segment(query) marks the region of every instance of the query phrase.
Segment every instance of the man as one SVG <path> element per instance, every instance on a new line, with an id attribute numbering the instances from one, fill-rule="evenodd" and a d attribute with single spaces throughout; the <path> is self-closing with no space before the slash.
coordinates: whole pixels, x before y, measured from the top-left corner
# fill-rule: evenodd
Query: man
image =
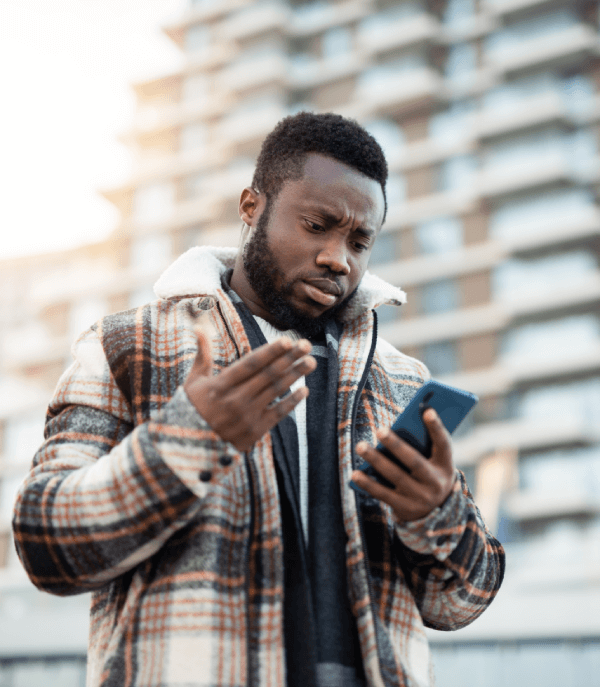
<path id="1" fill-rule="evenodd" d="M 45 439 L 17 499 L 13 529 L 19 555 L 34 584 L 57 595 L 92 591 L 88 685 L 168 687 L 430 685 L 432 678 L 425 626 L 451 631 L 469 623 L 489 605 L 500 585 L 504 568 L 504 552 L 484 526 L 461 474 L 453 466 L 450 440 L 433 409 L 423 414 L 435 448 L 428 461 L 387 430 L 428 375 L 426 368 L 378 338 L 374 307 L 383 303 L 401 304 L 405 294 L 366 272 L 369 255 L 385 218 L 387 165 L 380 147 L 362 127 L 337 115 L 300 114 L 283 120 L 264 142 L 251 186 L 243 190 L 238 208 L 244 224 L 240 250 L 196 248 L 179 258 L 156 283 L 157 302 L 105 318 L 80 337 L 74 348 L 75 362 L 61 379 L 49 409 Z M 355 469 L 363 456 L 394 484 L 394 489 L 383 488 Z M 379 439 L 411 470 L 407 475 L 373 448 Z M 371 496 L 366 498 L 348 487 L 351 478 Z"/>

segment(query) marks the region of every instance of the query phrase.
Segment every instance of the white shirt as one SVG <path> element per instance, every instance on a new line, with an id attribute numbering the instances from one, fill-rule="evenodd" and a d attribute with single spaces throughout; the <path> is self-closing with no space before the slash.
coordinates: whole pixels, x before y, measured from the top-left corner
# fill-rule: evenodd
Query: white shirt
<path id="1" fill-rule="evenodd" d="M 298 437 L 299 459 L 300 514 L 305 543 L 308 544 L 308 447 L 306 417 L 306 397 L 296 405 L 293 413 L 295 417 Z M 254 316 L 267 341 L 271 343 L 284 335 L 294 341 L 299 341 L 302 337 L 294 330 L 280 331 L 265 320 L 257 316 Z M 292 393 L 305 385 L 305 376 L 302 376 L 291 385 Z"/>

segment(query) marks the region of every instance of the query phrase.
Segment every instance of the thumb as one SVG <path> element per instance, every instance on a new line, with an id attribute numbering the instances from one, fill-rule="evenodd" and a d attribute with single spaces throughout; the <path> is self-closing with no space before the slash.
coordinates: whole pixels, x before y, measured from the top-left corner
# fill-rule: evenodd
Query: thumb
<path id="1" fill-rule="evenodd" d="M 212 348 L 210 340 L 206 333 L 199 328 L 195 328 L 198 344 L 198 351 L 193 365 L 194 373 L 201 376 L 212 376 L 213 367 Z"/>

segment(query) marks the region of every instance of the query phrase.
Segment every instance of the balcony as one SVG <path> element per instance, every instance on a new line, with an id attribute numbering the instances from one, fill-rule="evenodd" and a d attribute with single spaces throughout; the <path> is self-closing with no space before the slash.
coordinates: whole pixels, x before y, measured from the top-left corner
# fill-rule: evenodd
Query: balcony
<path id="1" fill-rule="evenodd" d="M 497 17 L 503 19 L 511 18 L 512 19 L 516 18 L 520 15 L 525 15 L 533 11 L 542 11 L 547 7 L 553 7 L 557 5 L 557 0 L 485 0 L 484 6 L 487 13 L 493 17 Z M 565 6 L 570 3 L 564 2 Z"/>
<path id="2" fill-rule="evenodd" d="M 206 97 L 182 102 L 175 105 L 167 105 L 159 107 L 141 108 L 135 115 L 132 129 L 121 138 L 126 141 L 138 140 L 138 142 L 167 130 L 179 127 L 193 121 L 211 119 L 221 116 L 230 110 L 236 103 L 233 93 L 216 93 Z"/>
<path id="3" fill-rule="evenodd" d="M 600 513 L 600 499 L 582 489 L 566 486 L 563 490 L 551 493 L 542 493 L 530 491 L 521 491 L 508 495 L 504 503 L 507 513 L 512 519 L 521 521 L 586 515 L 588 516 Z"/>
<path id="4" fill-rule="evenodd" d="M 243 108 L 223 118 L 217 127 L 216 132 L 222 139 L 232 144 L 237 144 L 261 138 L 267 135 L 279 120 L 287 114 L 286 108 L 283 104 L 274 100 L 253 107 Z"/>
<path id="5" fill-rule="evenodd" d="M 361 110 L 361 118 L 365 119 L 376 114 L 397 114 L 411 111 L 427 105 L 439 99 L 443 81 L 441 77 L 437 71 L 427 66 L 423 66 L 416 69 L 390 76 L 373 83 L 365 81 L 357 87 L 354 98 L 357 108 Z"/>
<path id="6" fill-rule="evenodd" d="M 465 131 L 465 136 L 456 137 L 452 140 L 446 141 L 438 141 L 431 138 L 406 145 L 402 150 L 397 163 L 394 168 L 400 170 L 404 171 L 438 163 L 450 157 L 469 154 L 475 152 L 475 147 L 474 132 Z M 388 159 L 388 163 L 391 169 L 393 167 Z"/>
<path id="7" fill-rule="evenodd" d="M 288 59 L 282 51 L 276 50 L 269 50 L 256 55 L 248 55 L 238 60 L 221 71 L 218 77 L 219 88 L 222 92 L 233 91 L 244 91 L 263 86 L 271 82 L 285 83 L 287 78 Z"/>
<path id="8" fill-rule="evenodd" d="M 189 26 L 203 22 L 211 22 L 236 9 L 244 7 L 250 4 L 251 0 L 196 0 L 180 19 L 169 24 L 163 28 L 164 33 L 180 47 L 184 46 L 186 30 Z"/>
<path id="9" fill-rule="evenodd" d="M 423 13 L 408 19 L 399 18 L 386 21 L 384 15 L 381 22 L 358 30 L 357 41 L 360 48 L 366 54 L 370 55 L 402 48 L 415 47 L 421 44 L 433 42 L 438 37 L 440 30 L 440 22 L 430 14 Z"/>
<path id="10" fill-rule="evenodd" d="M 547 222 L 543 228 L 533 232 L 526 226 L 523 226 L 521 232 L 517 226 L 513 236 L 503 238 L 502 242 L 508 254 L 515 255 L 531 254 L 547 248 L 562 246 L 575 245 L 596 240 L 600 237 L 600 212 L 595 208 L 591 208 L 588 212 L 582 211 L 579 216 L 573 216 L 566 221 L 562 218 L 556 222 Z"/>
<path id="11" fill-rule="evenodd" d="M 466 213 L 474 209 L 477 196 L 475 189 L 465 189 L 460 191 L 439 192 L 416 198 L 407 202 L 395 211 L 391 212 L 386 220 L 386 226 L 394 229 L 406 226 L 441 215 Z"/>
<path id="12" fill-rule="evenodd" d="M 485 56 L 485 63 L 495 72 L 499 74 L 503 73 L 513 75 L 530 69 L 551 68 L 564 68 L 598 55 L 598 40 L 596 32 L 591 28 L 581 23 L 552 34 L 523 41 L 511 49 Z"/>
<path id="13" fill-rule="evenodd" d="M 291 24 L 288 31 L 291 36 L 299 37 L 308 36 L 351 23 L 363 17 L 369 11 L 362 0 L 347 0 L 346 2 L 334 3 L 316 1 L 305 5 L 300 9 L 296 9 L 292 17 Z"/>
<path id="14" fill-rule="evenodd" d="M 467 335 L 473 335 L 496 330 L 503 328 L 507 321 L 507 315 L 504 309 L 496 304 L 489 304 L 482 306 L 457 309 L 453 311 L 412 318 L 395 322 L 382 326 L 382 337 L 401 350 L 407 347 L 416 346 L 435 341 L 457 339 Z"/>
<path id="15" fill-rule="evenodd" d="M 510 420 L 477 426 L 472 432 L 463 438 L 457 438 L 453 441 L 455 460 L 459 468 L 475 464 L 480 457 L 505 447 L 518 451 L 539 451 L 565 445 L 592 445 L 600 439 L 600 431 L 583 420 L 576 421 L 567 417 L 563 422 L 558 423 L 551 420 Z M 471 387 L 463 387 L 470 390 L 479 395 L 477 390 Z"/>
<path id="16" fill-rule="evenodd" d="M 485 305 L 458 309 L 443 313 L 416 317 L 382 326 L 382 335 L 398 348 L 422 345 L 429 342 L 456 339 L 466 336 L 505 329 L 514 320 L 542 313 L 567 312 L 574 308 L 595 306 L 600 300 L 600 277 L 595 276 L 571 288 L 563 288 L 528 297 L 526 293 L 518 300 L 507 303 L 491 302 Z M 564 358 L 557 362 L 532 361 L 524 366 L 515 365 L 513 370 L 507 363 L 482 372 L 461 374 L 461 379 L 474 378 L 469 383 L 470 388 L 475 383 L 485 386 L 488 393 L 504 391 L 518 381 L 549 376 L 570 374 L 582 370 L 597 369 L 600 365 L 600 351 L 592 350 L 585 356 L 575 359 Z M 388 275 L 386 270 L 378 270 L 378 274 L 393 277 L 390 281 L 407 286 L 400 269 L 394 275 L 391 268 Z M 491 261 L 491 256 L 485 256 L 484 262 Z M 440 270 L 439 277 L 444 273 Z"/>
<path id="17" fill-rule="evenodd" d="M 292 59 L 289 70 L 288 83 L 291 88 L 298 89 L 308 89 L 359 74 L 364 65 L 361 57 L 353 52 L 332 57 L 321 59 L 307 57 L 306 59 Z"/>
<path id="18" fill-rule="evenodd" d="M 442 254 L 417 256 L 408 260 L 392 262 L 381 266 L 374 270 L 383 280 L 396 284 L 402 288 L 420 285 L 431 281 L 449 278 L 490 269 L 507 256 L 501 242 L 490 242 L 492 241 L 461 248 Z"/>
<path id="19" fill-rule="evenodd" d="M 228 40 L 245 40 L 255 35 L 269 32 L 277 29 L 282 30 L 290 23 L 290 12 L 287 6 L 279 1 L 262 4 L 252 5 L 242 9 L 224 20 L 220 27 L 222 37 Z"/>
<path id="20" fill-rule="evenodd" d="M 519 191 L 539 189 L 550 186 L 561 185 L 570 185 L 576 182 L 574 174 L 566 159 L 557 156 L 551 160 L 545 160 L 537 165 L 535 159 L 524 165 L 520 165 L 484 168 L 479 177 L 477 186 L 480 195 L 485 198 L 492 198 L 511 194 Z"/>
<path id="21" fill-rule="evenodd" d="M 554 124 L 567 128 L 572 127 L 574 123 L 567 111 L 563 101 L 557 93 L 550 92 L 536 97 L 527 98 L 518 109 L 508 112 L 496 112 L 485 109 L 479 113 L 475 134 L 481 139 L 486 140 L 510 134 L 519 133 L 537 128 Z"/>

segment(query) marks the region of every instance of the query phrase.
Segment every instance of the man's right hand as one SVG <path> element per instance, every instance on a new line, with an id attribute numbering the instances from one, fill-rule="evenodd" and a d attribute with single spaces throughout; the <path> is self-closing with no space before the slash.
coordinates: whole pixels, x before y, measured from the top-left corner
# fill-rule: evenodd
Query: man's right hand
<path id="1" fill-rule="evenodd" d="M 198 332 L 198 353 L 184 385 L 187 395 L 202 417 L 222 439 L 231 443 L 240 451 L 247 451 L 267 432 L 292 411 L 299 402 L 308 396 L 308 390 L 305 386 L 273 404 L 276 398 L 283 396 L 297 379 L 312 372 L 316 367 L 316 360 L 309 355 L 312 346 L 306 339 L 294 342 L 284 337 L 270 344 L 264 345 L 241 358 L 214 376 L 211 347 L 205 335 Z"/>

